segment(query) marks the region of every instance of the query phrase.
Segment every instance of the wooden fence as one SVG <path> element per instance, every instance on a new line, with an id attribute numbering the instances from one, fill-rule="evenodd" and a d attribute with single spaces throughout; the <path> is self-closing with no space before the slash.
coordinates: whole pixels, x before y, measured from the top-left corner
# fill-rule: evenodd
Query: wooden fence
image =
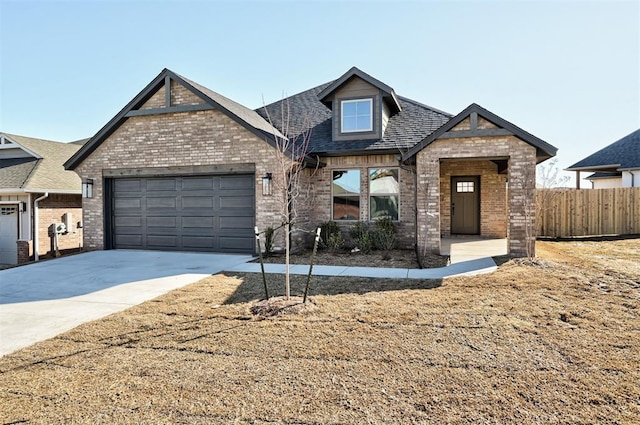
<path id="1" fill-rule="evenodd" d="M 537 235 L 548 237 L 565 237 L 615 235 L 640 234 L 640 187 L 634 188 L 588 189 L 577 190 L 573 189 L 538 189 L 536 195 L 536 211 Z"/>

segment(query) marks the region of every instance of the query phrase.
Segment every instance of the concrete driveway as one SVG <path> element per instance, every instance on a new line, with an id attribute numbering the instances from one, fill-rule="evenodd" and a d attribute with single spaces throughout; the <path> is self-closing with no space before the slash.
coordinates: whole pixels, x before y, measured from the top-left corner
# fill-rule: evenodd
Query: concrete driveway
<path id="1" fill-rule="evenodd" d="M 223 254 L 113 250 L 109 251 L 95 251 L 0 271 L 0 355 L 4 355 L 69 330 L 85 322 L 97 319 L 140 303 L 252 259 L 252 256 Z"/>

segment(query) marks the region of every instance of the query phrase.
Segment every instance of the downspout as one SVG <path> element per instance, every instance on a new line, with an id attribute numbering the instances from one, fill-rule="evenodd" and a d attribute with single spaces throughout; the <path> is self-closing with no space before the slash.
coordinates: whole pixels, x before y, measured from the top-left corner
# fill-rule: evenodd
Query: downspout
<path id="1" fill-rule="evenodd" d="M 414 250 L 419 269 L 423 269 L 422 259 L 419 251 L 418 240 L 418 189 L 417 191 L 418 184 L 417 169 L 415 170 L 411 167 L 403 166 L 401 159 L 398 159 L 399 163 L 399 167 L 404 170 L 411 172 L 413 176 L 414 202 Z"/>
<path id="2" fill-rule="evenodd" d="M 33 242 L 34 248 L 34 260 L 37 261 L 39 260 L 38 248 L 39 238 L 38 234 L 39 230 L 38 213 L 38 206 L 39 202 L 45 199 L 49 196 L 48 192 L 45 192 L 44 195 L 34 200 L 34 227 L 33 225 L 34 231 Z"/>

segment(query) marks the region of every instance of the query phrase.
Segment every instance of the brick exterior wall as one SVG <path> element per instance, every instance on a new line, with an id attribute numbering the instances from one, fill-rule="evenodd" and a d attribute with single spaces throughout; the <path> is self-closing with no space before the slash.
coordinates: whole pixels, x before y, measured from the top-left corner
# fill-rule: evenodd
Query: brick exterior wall
<path id="1" fill-rule="evenodd" d="M 311 182 L 309 194 L 300 201 L 307 206 L 305 221 L 309 229 L 313 229 L 323 222 L 331 220 L 332 204 L 332 174 L 334 170 L 345 170 L 356 169 L 360 170 L 360 220 L 369 222 L 369 168 L 398 168 L 397 155 L 366 155 L 361 156 L 327 157 L 321 159 L 327 166 L 317 170 L 307 170 L 307 181 Z M 414 178 L 412 173 L 403 169 L 399 169 L 399 183 L 400 187 L 399 202 L 398 245 L 402 248 L 412 248 L 414 241 Z M 357 222 L 353 221 L 336 221 L 346 233 Z"/>
<path id="2" fill-rule="evenodd" d="M 497 238 L 507 238 L 507 217 L 506 188 L 507 174 L 498 174 L 497 165 L 489 160 L 468 160 L 464 161 L 444 160 L 440 166 L 440 203 L 441 225 L 441 237 L 451 236 L 451 177 L 458 176 L 480 176 L 480 232 L 481 236 Z"/>
<path id="3" fill-rule="evenodd" d="M 432 252 L 440 252 L 440 237 L 447 232 L 443 227 L 450 226 L 450 222 L 441 215 L 449 206 L 441 204 L 446 201 L 446 192 L 451 193 L 446 182 L 451 180 L 446 177 L 452 166 L 461 167 L 465 164 L 456 165 L 455 161 L 448 164 L 446 160 L 457 159 L 509 158 L 508 175 L 509 186 L 506 196 L 508 212 L 507 232 L 509 253 L 516 256 L 527 256 L 527 243 L 533 246 L 531 254 L 535 254 L 535 236 L 526 229 L 535 229 L 534 204 L 536 152 L 534 147 L 512 136 L 499 137 L 477 137 L 442 139 L 435 141 L 417 154 L 417 166 L 419 186 L 418 197 L 418 227 L 420 235 L 425 235 L 418 241 L 421 247 Z M 499 229 L 499 222 L 488 223 L 485 218 L 484 230 Z M 481 174 L 486 182 L 488 169 L 483 170 L 482 161 L 477 161 L 476 168 L 486 174 Z M 495 208 L 502 203 L 502 194 L 496 191 Z M 497 179 L 488 185 L 497 189 L 502 183 Z M 466 175 L 472 174 L 465 170 Z M 437 212 L 432 215 L 426 213 Z"/>
<path id="4" fill-rule="evenodd" d="M 68 233 L 58 235 L 58 247 L 60 252 L 81 250 L 83 243 L 83 229 L 78 229 L 76 225 L 78 221 L 82 221 L 82 200 L 81 195 L 55 194 L 50 194 L 49 197 L 39 202 L 38 251 L 39 257 L 54 256 L 54 250 L 53 240 L 49 234 L 49 226 L 54 223 L 59 223 L 63 221 L 63 216 L 66 212 L 72 214 L 73 222 L 73 228 L 68 229 Z M 33 258 L 33 253 L 29 256 Z"/>
<path id="5" fill-rule="evenodd" d="M 30 261 L 30 255 L 32 243 L 31 241 L 23 240 L 17 240 L 17 264 L 22 264 Z"/>
<path id="6" fill-rule="evenodd" d="M 283 196 L 282 187 L 282 173 L 277 170 L 279 162 L 276 150 L 264 140 L 218 110 L 199 111 L 132 117 L 128 119 L 74 170 L 82 177 L 94 179 L 94 198 L 83 199 L 83 219 L 85 227 L 84 249 L 91 250 L 104 249 L 104 234 L 103 187 L 102 170 L 128 168 L 164 167 L 192 165 L 255 164 L 255 174 L 256 224 L 261 230 L 268 226 L 278 227 L 282 221 L 281 209 Z M 178 84 L 179 91 L 171 96 L 173 105 L 203 101 Z M 268 172 L 273 173 L 273 196 L 262 196 L 262 177 Z"/>

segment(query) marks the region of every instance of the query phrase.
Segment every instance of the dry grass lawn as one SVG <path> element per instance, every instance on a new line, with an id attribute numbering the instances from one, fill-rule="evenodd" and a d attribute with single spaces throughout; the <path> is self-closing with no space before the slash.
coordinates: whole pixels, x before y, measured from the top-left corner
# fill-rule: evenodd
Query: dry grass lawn
<path id="1" fill-rule="evenodd" d="M 250 308 L 261 295 L 261 276 L 250 274 L 217 275 L 99 321 L 88 323 L 64 334 L 0 359 L 0 423 L 49 423 L 330 424 L 529 423 L 640 423 L 640 239 L 609 242 L 539 242 L 540 261 L 507 261 L 492 275 L 437 281 L 313 278 L 313 307 L 300 314 L 285 314 L 265 319 L 251 315 Z M 272 275 L 269 282 L 274 291 L 281 288 L 282 276 Z M 304 278 L 295 279 L 297 291 Z"/>

